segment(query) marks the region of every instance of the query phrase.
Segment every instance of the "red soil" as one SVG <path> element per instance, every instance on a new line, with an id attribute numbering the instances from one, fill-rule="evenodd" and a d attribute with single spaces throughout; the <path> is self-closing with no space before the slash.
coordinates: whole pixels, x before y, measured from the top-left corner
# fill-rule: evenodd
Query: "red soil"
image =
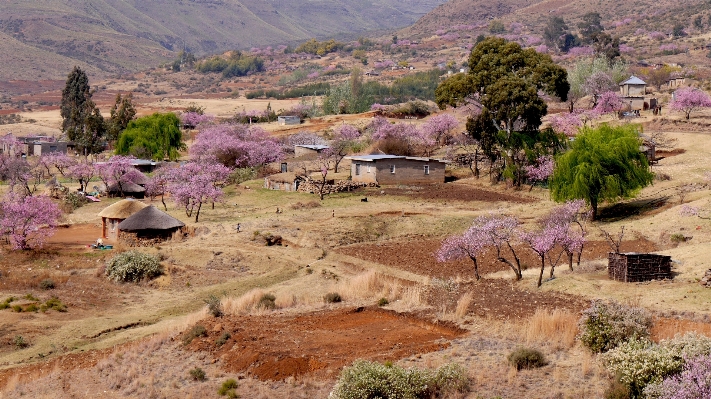
<path id="1" fill-rule="evenodd" d="M 425 239 L 423 240 L 391 241 L 380 243 L 371 243 L 359 244 L 338 248 L 337 252 L 369 261 L 394 267 L 422 275 L 441 278 L 447 278 L 459 276 L 470 278 L 474 277 L 473 264 L 470 259 L 439 263 L 434 256 L 442 244 L 442 239 Z M 494 251 L 488 251 L 478 259 L 479 274 L 482 275 L 510 269 L 507 265 L 496 260 Z M 606 259 L 610 248 L 606 241 L 592 241 L 585 244 L 582 260 Z M 621 251 L 650 252 L 657 250 L 656 244 L 643 238 L 624 242 Z M 536 254 L 529 249 L 522 246 L 516 246 L 517 253 L 524 267 L 539 267 L 540 261 Z M 568 267 L 564 255 L 558 267 Z M 513 261 L 508 250 L 503 255 Z"/>
<path id="2" fill-rule="evenodd" d="M 282 380 L 290 376 L 313 374 L 325 376 L 334 374 L 344 366 L 359 358 L 382 361 L 399 359 L 418 354 L 440 350 L 448 346 L 447 341 L 462 335 L 465 331 L 447 323 L 433 323 L 414 316 L 373 307 L 366 308 L 326 310 L 300 315 L 242 316 L 207 320 L 203 323 L 209 336 L 196 338 L 188 345 L 190 349 L 208 351 L 221 362 L 223 368 L 230 372 L 244 372 L 262 380 Z M 225 331 L 232 335 L 223 346 L 217 347 L 215 342 Z"/>

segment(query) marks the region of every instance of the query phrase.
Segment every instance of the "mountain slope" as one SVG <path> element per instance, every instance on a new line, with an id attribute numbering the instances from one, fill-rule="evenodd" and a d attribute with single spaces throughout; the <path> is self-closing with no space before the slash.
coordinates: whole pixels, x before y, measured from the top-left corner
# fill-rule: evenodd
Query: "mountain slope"
<path id="1" fill-rule="evenodd" d="M 203 54 L 231 49 L 270 45 L 322 36 L 407 26 L 445 0 L 120 0 L 4 0 L 0 17 L 0 33 L 13 38 L 12 45 L 4 42 L 3 47 L 17 48 L 22 54 L 31 53 L 37 65 L 50 65 L 30 73 L 16 68 L 17 62 L 0 66 L 0 80 L 15 79 L 20 72 L 35 79 L 64 77 L 73 64 L 87 64 L 105 72 L 118 72 L 145 68 L 174 57 L 175 51 L 185 48 L 199 54 Z M 55 59 L 52 54 L 62 55 Z"/>

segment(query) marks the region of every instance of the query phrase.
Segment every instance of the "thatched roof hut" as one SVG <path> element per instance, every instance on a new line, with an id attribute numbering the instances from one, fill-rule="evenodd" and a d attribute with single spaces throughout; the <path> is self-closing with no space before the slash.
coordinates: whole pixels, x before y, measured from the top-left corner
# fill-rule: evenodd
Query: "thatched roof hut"
<path id="1" fill-rule="evenodd" d="M 111 196 L 120 196 L 123 192 L 123 196 L 131 197 L 140 199 L 144 198 L 145 194 L 145 188 L 139 185 L 132 182 L 122 182 L 120 189 L 118 183 L 114 183 L 107 188 L 107 193 Z"/>
<path id="2" fill-rule="evenodd" d="M 104 209 L 98 214 L 102 219 L 102 237 L 116 239 L 118 236 L 118 224 L 132 215 L 148 206 L 142 202 L 132 199 L 124 199 L 113 204 Z"/>
<path id="3" fill-rule="evenodd" d="M 136 184 L 143 187 L 149 182 L 150 178 L 140 171 L 132 177 L 131 181 Z"/>
<path id="4" fill-rule="evenodd" d="M 119 231 L 134 234 L 139 239 L 168 239 L 174 233 L 186 225 L 179 220 L 160 210 L 154 206 L 150 205 L 142 209 L 120 223 L 118 226 Z"/>

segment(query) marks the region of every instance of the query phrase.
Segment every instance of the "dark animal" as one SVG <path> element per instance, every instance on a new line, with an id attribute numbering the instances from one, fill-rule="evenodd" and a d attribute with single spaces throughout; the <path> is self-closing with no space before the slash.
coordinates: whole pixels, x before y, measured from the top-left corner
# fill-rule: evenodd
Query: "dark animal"
<path id="1" fill-rule="evenodd" d="M 368 202 L 368 201 L 367 197 L 363 198 L 362 197 L 361 202 Z"/>

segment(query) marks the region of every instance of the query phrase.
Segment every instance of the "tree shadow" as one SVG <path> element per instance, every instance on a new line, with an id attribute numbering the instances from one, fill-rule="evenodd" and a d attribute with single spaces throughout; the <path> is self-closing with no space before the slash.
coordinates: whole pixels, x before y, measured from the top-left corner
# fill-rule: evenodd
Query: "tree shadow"
<path id="1" fill-rule="evenodd" d="M 630 217 L 650 214 L 665 206 L 671 198 L 671 196 L 663 196 L 649 199 L 638 199 L 619 203 L 600 209 L 598 216 L 598 220 L 604 222 L 613 222 L 626 219 Z"/>

